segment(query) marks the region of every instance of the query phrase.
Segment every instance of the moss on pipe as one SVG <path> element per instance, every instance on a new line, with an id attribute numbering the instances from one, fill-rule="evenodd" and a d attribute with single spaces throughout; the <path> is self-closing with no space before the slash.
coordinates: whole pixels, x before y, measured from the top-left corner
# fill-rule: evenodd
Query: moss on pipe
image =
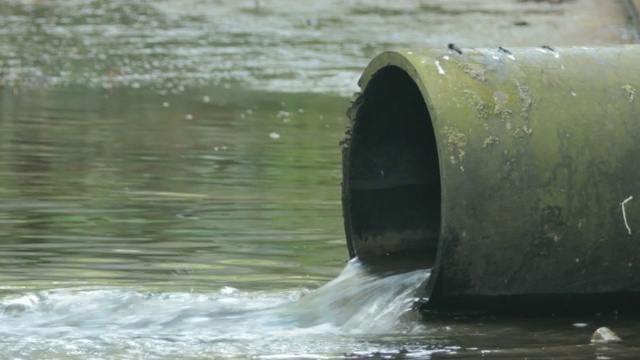
<path id="1" fill-rule="evenodd" d="M 373 262 L 385 259 L 423 259 L 422 266 L 434 268 L 424 293 L 433 304 L 477 297 L 627 293 L 640 292 L 640 205 L 633 200 L 621 203 L 632 195 L 640 201 L 640 104 L 635 93 L 640 83 L 640 45 L 603 47 L 463 49 L 461 54 L 451 49 L 418 49 L 387 52 L 375 57 L 359 80 L 362 91 L 351 111 L 352 128 L 349 145 L 344 150 L 343 204 L 347 239 L 351 255 Z"/>

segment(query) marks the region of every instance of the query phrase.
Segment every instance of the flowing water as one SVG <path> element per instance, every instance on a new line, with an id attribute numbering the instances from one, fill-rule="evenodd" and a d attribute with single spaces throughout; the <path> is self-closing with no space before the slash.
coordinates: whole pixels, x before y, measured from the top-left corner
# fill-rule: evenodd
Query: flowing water
<path id="1" fill-rule="evenodd" d="M 420 319 L 413 306 L 428 270 L 382 275 L 372 273 L 355 260 L 349 262 L 343 234 L 340 198 L 341 164 L 339 143 L 347 121 L 344 114 L 360 72 L 373 55 L 390 48 L 444 46 L 450 42 L 470 46 L 562 44 L 605 44 L 638 41 L 618 6 L 602 6 L 606 2 L 462 1 L 304 1 L 160 0 L 156 1 L 0 0 L 0 335 L 0 359 L 429 358 L 501 357 L 506 358 L 638 358 L 640 326 L 624 316 L 539 319 L 510 319 L 490 317 L 452 317 Z M 590 333 L 603 324 L 611 327 L 625 340 L 621 343 L 589 344 Z"/>
<path id="2" fill-rule="evenodd" d="M 59 356 L 63 358 L 176 358 L 255 357 L 259 358 L 316 357 L 320 354 L 366 353 L 381 349 L 391 354 L 399 351 L 395 343 L 373 345 L 379 338 L 393 334 L 415 332 L 420 324 L 401 321 L 412 310 L 416 289 L 428 274 L 425 270 L 385 277 L 369 276 L 354 259 L 338 277 L 316 291 L 299 290 L 247 292 L 228 286 L 206 293 L 184 292 L 143 292 L 121 288 L 89 287 L 72 289 L 62 288 L 28 293 L 5 298 L 0 305 L 4 311 L 0 318 L 0 331 L 5 355 L 28 358 L 46 358 Z"/>

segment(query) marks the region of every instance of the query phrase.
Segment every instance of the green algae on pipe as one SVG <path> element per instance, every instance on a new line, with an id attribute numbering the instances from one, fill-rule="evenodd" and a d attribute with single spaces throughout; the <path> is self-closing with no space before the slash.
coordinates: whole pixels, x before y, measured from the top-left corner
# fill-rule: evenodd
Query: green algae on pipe
<path id="1" fill-rule="evenodd" d="M 467 304 L 477 298 L 640 293 L 640 92 L 640 45 L 604 47 L 460 49 L 454 48 L 407 50 L 382 53 L 369 64 L 360 80 L 361 94 L 357 94 L 349 111 L 351 122 L 343 147 L 343 210 L 349 254 L 371 263 L 389 259 L 393 264 L 411 260 L 434 269 L 424 291 L 431 304 Z"/>

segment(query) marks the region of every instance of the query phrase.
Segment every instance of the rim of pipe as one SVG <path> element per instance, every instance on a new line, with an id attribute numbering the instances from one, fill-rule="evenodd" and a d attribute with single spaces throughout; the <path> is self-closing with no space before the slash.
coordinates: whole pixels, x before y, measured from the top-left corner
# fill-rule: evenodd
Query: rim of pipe
<path id="1" fill-rule="evenodd" d="M 426 81 L 406 56 L 407 52 L 387 51 L 375 57 L 367 67 L 358 83 L 363 93 L 356 93 L 348 113 L 350 124 L 343 142 L 343 178 L 342 189 L 344 224 L 350 257 L 358 257 L 365 263 L 382 266 L 382 270 L 400 271 L 404 269 L 431 268 L 431 275 L 422 294 L 427 298 L 432 292 L 438 276 L 439 250 L 441 246 L 442 208 L 445 202 L 440 176 L 442 160 L 437 145 L 439 136 L 434 130 L 432 122 L 437 121 L 428 90 L 425 86 Z"/>

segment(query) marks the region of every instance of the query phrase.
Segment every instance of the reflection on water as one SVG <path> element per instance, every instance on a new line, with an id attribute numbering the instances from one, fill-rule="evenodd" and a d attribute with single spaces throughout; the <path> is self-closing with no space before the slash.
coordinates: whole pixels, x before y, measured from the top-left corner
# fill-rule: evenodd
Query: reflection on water
<path id="1" fill-rule="evenodd" d="M 0 130 L 0 219 L 2 279 L 4 285 L 46 287 L 59 282 L 70 285 L 130 283 L 146 287 L 210 288 L 233 283 L 254 289 L 322 284 L 336 274 L 346 257 L 342 233 L 339 194 L 340 170 L 338 142 L 343 132 L 343 99 L 325 96 L 257 95 L 210 89 L 185 95 L 163 96 L 140 89 L 103 91 L 69 88 L 41 90 L 23 90 L 17 97 L 6 91 L 2 99 Z M 276 141 L 268 136 L 274 131 L 281 135 Z"/>

